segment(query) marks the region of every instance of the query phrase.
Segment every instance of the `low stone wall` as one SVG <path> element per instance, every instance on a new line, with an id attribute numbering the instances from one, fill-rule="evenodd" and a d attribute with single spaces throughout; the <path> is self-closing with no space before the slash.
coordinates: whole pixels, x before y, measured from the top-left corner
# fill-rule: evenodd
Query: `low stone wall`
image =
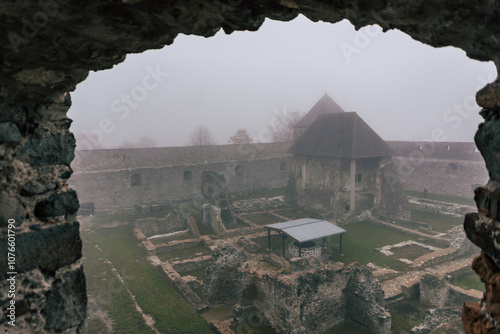
<path id="1" fill-rule="evenodd" d="M 420 280 L 420 302 L 432 308 L 440 308 L 451 305 L 462 305 L 466 302 L 474 301 L 475 302 L 480 301 L 482 297 L 482 292 L 475 290 L 467 290 L 454 286 L 450 284 L 450 276 L 448 275 L 425 274 Z"/>
<path id="2" fill-rule="evenodd" d="M 235 332 L 234 331 L 230 329 L 229 324 L 225 321 L 216 320 L 212 320 L 210 323 L 210 327 L 213 329 L 216 334 L 235 334 Z"/>
<path id="3" fill-rule="evenodd" d="M 431 308 L 441 308 L 447 306 L 448 300 L 449 299 L 450 285 L 449 277 L 447 275 L 443 275 L 425 274 L 420 280 L 420 302 L 425 305 Z"/>
<path id="4" fill-rule="evenodd" d="M 460 334 L 464 333 L 460 319 L 461 319 L 461 312 L 453 307 L 448 307 L 444 308 L 440 308 L 434 309 L 429 310 L 428 314 L 425 318 L 423 323 L 411 329 L 412 334 L 446 333 Z"/>
<path id="5" fill-rule="evenodd" d="M 450 246 L 450 241 L 442 238 L 417 231 L 390 223 L 385 222 L 377 219 L 373 219 L 372 222 L 378 224 L 382 225 L 390 229 L 398 231 L 416 238 L 425 238 L 426 240 L 425 242 L 434 246 L 446 248 Z"/>
<path id="6" fill-rule="evenodd" d="M 390 314 L 385 308 L 384 294 L 377 279 L 365 268 L 355 263 L 347 265 L 341 263 L 329 264 L 314 258 L 305 258 L 295 259 L 295 262 L 300 262 L 304 268 L 294 271 L 289 274 L 262 272 L 247 266 L 241 251 L 230 247 L 225 247 L 210 266 L 204 279 L 204 289 L 207 289 L 208 295 L 220 302 L 237 299 L 234 314 L 237 321 L 243 323 L 251 317 L 258 318 L 260 323 L 266 324 L 275 329 L 277 333 L 318 334 L 351 319 L 368 328 L 372 333 L 383 334 L 390 333 Z M 231 289 L 223 285 L 232 280 Z"/>
<path id="7" fill-rule="evenodd" d="M 192 234 L 195 238 L 200 237 L 200 233 L 197 225 L 195 220 L 191 215 L 187 214 L 185 218 L 186 222 L 187 225 Z"/>
<path id="8" fill-rule="evenodd" d="M 315 243 L 314 242 L 314 246 L 301 248 L 300 253 L 299 255 L 299 247 L 294 244 L 296 243 L 293 242 L 289 244 L 288 248 L 290 255 L 292 258 L 299 257 L 317 257 L 321 256 L 321 247 Z"/>
<path id="9" fill-rule="evenodd" d="M 257 244 L 251 240 L 244 237 L 240 237 L 238 240 L 238 242 L 243 248 L 251 253 L 255 253 L 261 250 L 261 247 Z"/>
<path id="10" fill-rule="evenodd" d="M 457 250 L 453 248 L 447 248 L 445 249 L 441 249 L 428 254 L 426 254 L 414 260 L 412 266 L 418 268 L 424 268 L 432 266 L 449 261 L 457 257 Z"/>
<path id="11" fill-rule="evenodd" d="M 193 276 L 187 275 L 189 276 L 183 276 L 182 278 L 191 289 L 193 290 L 202 288 L 202 282 L 195 277 Z"/>
<path id="12" fill-rule="evenodd" d="M 465 214 L 469 212 L 473 212 L 477 209 L 475 207 L 467 205 L 463 205 L 420 198 L 408 197 L 409 208 L 412 210 L 416 210 L 450 216 L 457 217 L 464 217 Z"/>
<path id="13" fill-rule="evenodd" d="M 237 213 L 241 214 L 242 213 L 254 213 L 259 211 L 264 212 L 277 209 L 283 206 L 284 202 L 284 196 L 278 196 L 271 198 L 262 198 L 247 200 L 242 200 L 233 202 L 233 206 Z"/>
<path id="14" fill-rule="evenodd" d="M 175 287 L 188 302 L 195 308 L 197 312 L 201 312 L 207 309 L 208 307 L 192 290 L 188 285 L 178 273 L 172 266 L 169 262 L 165 262 L 158 266 L 158 268 L 165 278 L 172 283 Z"/>
<path id="15" fill-rule="evenodd" d="M 478 302 L 481 300 L 483 293 L 477 290 L 472 289 L 470 290 L 463 289 L 456 286 L 450 285 L 450 289 L 448 303 L 455 305 L 462 305 L 466 302 Z"/>
<path id="16" fill-rule="evenodd" d="M 155 235 L 165 234 L 188 229 L 185 218 L 182 214 L 176 212 L 172 212 L 167 215 L 163 218 L 155 218 L 151 217 L 139 219 L 135 224 L 135 227 L 139 228 L 143 233 L 148 238 Z"/>
<path id="17" fill-rule="evenodd" d="M 394 220 L 394 224 L 395 223 L 402 226 L 407 226 L 416 229 L 420 229 L 426 231 L 432 231 L 432 226 L 426 223 L 416 221 L 408 220 Z"/>

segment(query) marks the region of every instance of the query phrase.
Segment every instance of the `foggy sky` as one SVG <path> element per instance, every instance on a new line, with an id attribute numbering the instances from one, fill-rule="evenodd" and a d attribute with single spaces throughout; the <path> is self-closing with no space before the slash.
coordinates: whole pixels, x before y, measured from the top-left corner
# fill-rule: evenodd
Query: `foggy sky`
<path id="1" fill-rule="evenodd" d="M 244 128 L 258 141 L 267 141 L 264 129 L 272 122 L 275 113 L 296 111 L 306 112 L 327 92 L 345 111 L 356 111 L 384 140 L 431 140 L 433 132 L 440 133 L 439 140 L 452 141 L 471 141 L 481 119 L 474 101 L 476 91 L 496 78 L 496 69 L 492 62 L 487 63 L 470 60 L 462 50 L 450 47 L 437 49 L 425 45 L 398 31 L 382 32 L 379 26 L 365 27 L 357 32 L 347 20 L 335 24 L 311 22 L 302 16 L 290 22 L 266 21 L 258 32 L 236 32 L 227 36 L 221 31 L 213 38 L 178 35 L 173 45 L 141 54 L 127 56 L 126 61 L 110 70 L 92 73 L 72 94 L 73 104 L 68 115 L 74 120 L 71 130 L 76 133 L 80 132 L 95 133 L 100 136 L 104 147 L 116 147 L 124 141 L 136 142 L 141 136 L 149 136 L 160 146 L 182 146 L 188 143 L 191 130 L 200 125 L 207 126 L 219 144 L 225 144 L 237 129 Z"/>

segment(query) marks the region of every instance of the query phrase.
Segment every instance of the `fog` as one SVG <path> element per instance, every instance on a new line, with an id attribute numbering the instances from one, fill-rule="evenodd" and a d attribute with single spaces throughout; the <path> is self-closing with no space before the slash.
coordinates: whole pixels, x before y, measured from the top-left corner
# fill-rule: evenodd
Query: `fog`
<path id="1" fill-rule="evenodd" d="M 73 104 L 68 115 L 74 120 L 71 130 L 79 135 L 79 148 L 103 147 L 110 148 L 121 146 L 125 141 L 154 143 L 158 146 L 182 146 L 188 143 L 191 132 L 200 125 L 208 127 L 218 144 L 225 144 L 238 129 L 246 129 L 256 142 L 269 140 L 265 130 L 271 123 L 276 114 L 294 111 L 306 112 L 327 92 L 345 111 L 356 111 L 384 140 L 472 141 L 480 119 L 474 99 L 476 91 L 497 77 L 494 63 L 469 60 L 462 50 L 450 47 L 436 49 L 425 45 L 398 31 L 383 32 L 379 26 L 366 27 L 356 32 L 347 20 L 334 24 L 320 22 L 314 23 L 301 16 L 291 22 L 266 21 L 258 32 L 236 32 L 227 36 L 221 31 L 211 38 L 179 35 L 172 46 L 127 57 L 126 61 L 110 70 L 91 73 L 72 95 Z M 91 143 L 90 132 L 100 141 L 99 145 L 86 145 L 85 138 Z"/>

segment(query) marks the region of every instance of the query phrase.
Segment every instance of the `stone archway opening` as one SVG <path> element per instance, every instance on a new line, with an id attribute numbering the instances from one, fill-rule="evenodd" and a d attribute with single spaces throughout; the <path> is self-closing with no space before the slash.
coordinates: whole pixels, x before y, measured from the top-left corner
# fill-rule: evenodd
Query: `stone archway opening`
<path id="1" fill-rule="evenodd" d="M 2 239 L 6 239 L 7 231 L 16 229 L 16 267 L 17 282 L 25 285 L 17 297 L 20 303 L 32 306 L 30 317 L 23 313 L 17 320 L 18 328 L 30 328 L 42 332 L 77 331 L 85 316 L 85 281 L 81 265 L 81 246 L 75 214 L 78 208 L 76 194 L 68 188 L 67 181 L 73 172 L 70 167 L 75 143 L 68 130 L 71 122 L 65 115 L 70 103 L 67 93 L 85 78 L 90 70 L 102 70 L 122 61 L 127 53 L 139 52 L 172 43 L 174 37 L 181 32 L 209 36 L 221 27 L 227 32 L 244 29 L 257 30 L 266 16 L 288 21 L 301 12 L 313 20 L 335 22 L 348 17 L 357 27 L 378 23 L 385 29 L 398 27 L 416 39 L 434 46 L 454 45 L 465 50 L 471 58 L 499 62 L 497 41 L 494 37 L 499 29 L 493 3 L 471 4 L 469 10 L 462 11 L 422 1 L 395 4 L 391 2 L 349 3 L 326 5 L 317 1 L 283 2 L 255 4 L 238 1 L 214 4 L 201 1 L 157 4 L 147 1 L 75 4 L 60 0 L 47 6 L 28 2 L 13 3 L 4 8 L 2 55 L 2 66 L 0 94 L 2 98 L 2 192 L 0 196 Z M 466 232 L 483 250 L 482 256 L 475 261 L 475 268 L 481 269 L 488 288 L 493 284 L 488 275 L 498 271 L 498 250 L 492 241 L 495 233 L 496 206 L 497 190 L 496 182 L 500 177 L 496 152 L 499 127 L 496 121 L 500 109 L 498 84 L 491 84 L 476 96 L 485 120 L 476 135 L 476 143 L 486 161 L 492 182 L 476 191 L 480 213 L 467 215 Z M 494 325 L 500 316 L 495 313 L 494 297 L 499 291 L 487 289 L 491 295 L 486 300 L 484 317 L 478 304 L 466 306 L 464 316 L 465 331 L 472 333 Z M 33 185 L 31 193 L 22 192 L 29 184 Z M 29 287 L 42 286 L 40 292 Z M 15 220 L 15 224 L 9 224 L 9 219 Z M 3 278 L 2 289 L 7 286 Z M 4 268 L 8 264 L 2 259 Z"/>

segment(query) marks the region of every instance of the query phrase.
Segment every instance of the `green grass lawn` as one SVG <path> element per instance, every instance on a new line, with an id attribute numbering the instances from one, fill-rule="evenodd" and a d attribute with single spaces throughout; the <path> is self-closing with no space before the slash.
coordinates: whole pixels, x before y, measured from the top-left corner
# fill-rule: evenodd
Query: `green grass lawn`
<path id="1" fill-rule="evenodd" d="M 459 204 L 466 205 L 476 206 L 474 201 L 472 191 L 471 193 L 471 197 L 465 197 L 453 195 L 443 194 L 431 193 L 427 193 L 427 198 L 433 200 Z M 423 191 L 406 190 L 406 195 L 419 198 L 424 198 Z"/>
<path id="2" fill-rule="evenodd" d="M 249 220 L 258 225 L 265 225 L 277 223 L 283 221 L 283 219 L 281 219 L 269 213 L 261 213 L 263 214 L 251 215 L 245 216 L 245 218 Z"/>
<path id="3" fill-rule="evenodd" d="M 95 292 L 99 302 L 108 304 L 110 315 L 118 329 L 114 328 L 116 333 L 148 333 L 148 328 L 139 321 L 140 315 L 132 308 L 130 299 L 120 283 L 109 285 L 112 279 L 111 271 L 107 280 L 102 280 L 98 273 L 106 271 L 104 266 L 93 267 L 91 263 L 99 264 L 98 259 L 109 259 L 123 278 L 126 285 L 135 296 L 138 303 L 145 313 L 152 315 L 156 322 L 155 326 L 160 332 L 169 333 L 211 333 L 208 325 L 202 317 L 197 315 L 195 311 L 146 259 L 144 252 L 140 249 L 130 237 L 131 226 L 124 225 L 115 228 L 99 229 L 93 232 L 82 231 L 82 238 L 98 245 L 103 250 L 95 253 L 90 246 L 84 249 L 85 260 L 84 264 L 89 292 Z"/>
<path id="4" fill-rule="evenodd" d="M 348 232 L 343 235 L 343 250 L 344 256 L 338 256 L 339 246 L 339 236 L 334 236 L 327 238 L 327 247 L 331 253 L 331 259 L 337 261 L 347 263 L 357 262 L 363 265 L 370 263 L 370 262 L 382 267 L 388 267 L 400 271 L 408 270 L 408 265 L 389 256 L 386 256 L 375 249 L 385 245 L 394 244 L 411 239 L 411 237 L 401 232 L 389 229 L 383 226 L 366 221 L 341 226 Z"/>
<path id="5" fill-rule="evenodd" d="M 232 201 L 236 201 L 252 199 L 261 198 L 270 198 L 280 196 L 284 196 L 286 187 L 284 186 L 282 187 L 270 189 L 263 189 L 244 194 L 240 194 L 236 195 L 231 198 Z"/>
<path id="6" fill-rule="evenodd" d="M 121 211 L 114 213 L 98 213 L 92 218 L 92 222 L 97 224 L 102 223 L 110 223 L 113 221 L 132 223 L 142 218 L 148 218 L 152 217 L 156 218 L 160 218 L 167 217 L 168 213 L 172 211 L 172 208 L 163 210 L 149 213 L 141 213 L 135 210 L 125 211 L 126 212 Z"/>
<path id="7" fill-rule="evenodd" d="M 438 232 L 446 232 L 455 225 L 459 225 L 463 224 L 464 218 L 460 218 L 442 215 L 440 214 L 415 210 L 411 210 L 411 220 L 426 223 L 432 226 L 432 230 Z"/>
<path id="8" fill-rule="evenodd" d="M 358 324 L 351 321 L 349 321 L 326 331 L 324 334 L 373 334 L 373 332 L 362 326 Z"/>
<path id="9" fill-rule="evenodd" d="M 280 235 L 279 235 L 275 232 L 271 232 L 271 248 L 273 252 L 274 253 L 281 256 L 282 254 L 282 239 Z M 253 240 L 255 242 L 260 246 L 263 251 L 267 250 L 268 244 L 267 236 L 265 239 L 259 241 Z M 287 237 L 285 240 L 285 249 L 287 250 L 289 244 L 294 241 L 291 237 Z"/>
<path id="10" fill-rule="evenodd" d="M 236 229 L 248 227 L 250 226 L 244 222 L 240 219 L 236 218 L 236 223 L 234 224 L 229 224 L 225 223 L 224 225 L 226 229 L 230 230 L 232 229 Z"/>
<path id="11" fill-rule="evenodd" d="M 182 276 L 193 276 L 197 278 L 197 279 L 202 281 L 205 273 L 205 268 L 201 268 L 203 269 L 199 269 L 182 273 Z"/>
<path id="12" fill-rule="evenodd" d="M 266 326 L 262 324 L 258 324 L 258 322 L 254 323 L 239 323 L 233 322 L 230 327 L 235 333 L 242 333 L 263 334 L 275 334 L 276 332 L 273 328 Z"/>
<path id="13" fill-rule="evenodd" d="M 482 282 L 481 281 L 479 277 L 475 272 L 471 271 L 470 273 L 461 276 L 455 277 L 451 280 L 451 284 L 468 290 L 471 289 L 475 289 L 479 291 L 484 291 L 485 289 L 484 283 Z"/>
<path id="14" fill-rule="evenodd" d="M 201 245 L 193 247 L 184 249 L 183 249 L 162 253 L 157 255 L 161 261 L 164 261 L 172 259 L 176 259 L 183 260 L 192 258 L 197 257 L 196 253 L 202 253 L 202 255 L 208 255 L 210 254 L 210 250 Z"/>
<path id="15" fill-rule="evenodd" d="M 101 309 L 106 312 L 113 321 L 113 330 L 117 333 L 154 333 L 145 323 L 140 314 L 136 310 L 132 299 L 114 273 L 110 264 L 105 262 L 102 252 L 95 247 L 93 243 L 84 240 L 89 236 L 87 232 L 82 232 L 82 238 L 84 239 L 83 248 L 84 259 L 83 261 L 88 294 L 92 294 L 98 302 Z M 106 332 L 106 325 L 99 319 L 92 318 L 87 324 L 86 334 L 94 334 Z"/>
<path id="16" fill-rule="evenodd" d="M 391 314 L 391 334 L 405 334 L 410 333 L 411 328 L 418 325 L 422 323 L 427 313 L 427 307 L 419 302 L 416 298 L 411 300 L 406 300 L 395 303 L 388 306 L 389 311 Z"/>
<path id="17" fill-rule="evenodd" d="M 290 218 L 290 220 L 298 219 L 303 218 L 322 218 L 316 214 L 309 211 L 298 208 L 289 207 L 284 209 L 277 210 L 273 211 L 277 214 Z"/>
<path id="18" fill-rule="evenodd" d="M 432 252 L 432 250 L 416 245 L 409 245 L 403 247 L 397 248 L 390 250 L 394 253 L 393 257 L 397 259 L 402 258 L 412 260 L 419 258 L 419 257 Z"/>

